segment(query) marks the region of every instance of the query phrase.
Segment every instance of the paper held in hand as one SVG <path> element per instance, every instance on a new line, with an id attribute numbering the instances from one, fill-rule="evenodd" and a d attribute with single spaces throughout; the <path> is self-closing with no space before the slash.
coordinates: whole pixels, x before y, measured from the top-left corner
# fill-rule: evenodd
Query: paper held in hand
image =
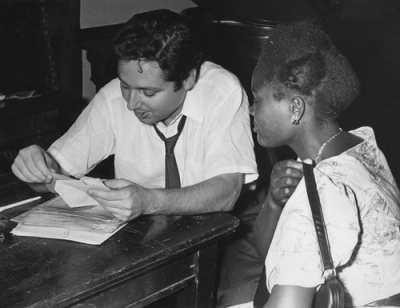
<path id="1" fill-rule="evenodd" d="M 98 178 L 84 177 L 79 180 L 77 180 L 58 174 L 54 174 L 52 183 L 45 185 L 49 190 L 58 194 L 67 204 L 71 208 L 87 206 L 100 205 L 97 201 L 88 195 L 87 192 L 91 188 L 105 191 L 110 189 Z"/>
<path id="2" fill-rule="evenodd" d="M 86 178 L 79 180 L 58 177 L 57 181 L 51 184 L 59 195 L 21 215 L 11 219 L 19 223 L 12 231 L 13 235 L 62 239 L 97 245 L 102 243 L 123 227 L 126 223 L 117 219 L 108 211 L 99 205 L 96 201 L 85 193 L 90 188 L 109 190 L 100 179 Z"/>

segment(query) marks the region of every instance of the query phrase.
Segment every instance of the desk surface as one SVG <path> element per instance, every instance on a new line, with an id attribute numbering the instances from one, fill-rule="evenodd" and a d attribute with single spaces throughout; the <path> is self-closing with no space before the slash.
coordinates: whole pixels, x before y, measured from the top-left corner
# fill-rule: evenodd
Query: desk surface
<path id="1" fill-rule="evenodd" d="M 0 279 L 1 283 L 0 302 L 2 307 L 65 307 L 78 302 L 95 294 L 102 294 L 104 290 L 108 290 L 125 281 L 173 260 L 183 260 L 187 254 L 216 241 L 234 231 L 238 224 L 237 219 L 228 214 L 219 213 L 205 215 L 187 216 L 144 216 L 134 220 L 112 237 L 100 246 L 95 246 L 59 240 L 19 237 L 8 234 L 4 242 L 0 244 Z M 12 217 L 20 212 L 36 204 L 27 204 L 24 209 L 11 209 L 2 213 Z M 5 205 L 4 200 L 11 201 L 10 197 L 4 196 L 4 182 L 2 186 L 3 195 L 0 199 L 0 206 Z M 14 194 L 17 184 L 16 179 L 7 181 L 14 187 L 9 193 Z M 146 288 L 158 281 L 151 279 L 147 283 Z M 136 288 L 141 287 L 136 284 Z"/>

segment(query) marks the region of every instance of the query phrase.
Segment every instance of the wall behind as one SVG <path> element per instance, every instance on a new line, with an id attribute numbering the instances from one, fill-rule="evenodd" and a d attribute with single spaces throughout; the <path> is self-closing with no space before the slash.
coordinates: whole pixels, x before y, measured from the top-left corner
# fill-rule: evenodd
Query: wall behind
<path id="1" fill-rule="evenodd" d="M 81 0 L 81 8 L 80 25 L 81 29 L 101 26 L 117 24 L 125 22 L 134 14 L 155 9 L 166 8 L 176 12 L 180 12 L 186 8 L 196 6 L 191 0 Z M 90 65 L 86 58 L 86 52 L 82 52 L 82 65 L 83 69 L 82 76 L 83 77 L 82 86 L 83 97 L 85 100 L 89 100 L 95 95 L 95 86 L 90 80 Z"/>

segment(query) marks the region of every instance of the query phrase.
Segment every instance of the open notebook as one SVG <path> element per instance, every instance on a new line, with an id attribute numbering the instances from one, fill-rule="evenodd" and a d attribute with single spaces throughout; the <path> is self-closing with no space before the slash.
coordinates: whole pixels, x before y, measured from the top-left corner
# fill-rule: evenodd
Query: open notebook
<path id="1" fill-rule="evenodd" d="M 98 245 L 102 243 L 123 227 L 126 223 L 115 218 L 112 214 L 102 207 L 93 199 L 85 194 L 88 188 L 107 189 L 98 179 L 84 178 L 83 180 L 63 179 L 59 179 L 54 186 L 58 196 L 12 219 L 19 224 L 11 231 L 15 235 L 61 239 L 75 241 L 89 244 Z"/>

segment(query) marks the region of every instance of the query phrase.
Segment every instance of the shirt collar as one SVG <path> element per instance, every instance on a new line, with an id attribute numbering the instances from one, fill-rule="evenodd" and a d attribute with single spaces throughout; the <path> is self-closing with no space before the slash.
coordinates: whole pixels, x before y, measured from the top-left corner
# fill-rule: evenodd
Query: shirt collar
<path id="1" fill-rule="evenodd" d="M 203 123 L 204 113 L 204 106 L 201 102 L 199 98 L 198 92 L 196 91 L 196 87 L 195 87 L 190 91 L 188 91 L 181 111 L 174 119 L 171 123 L 170 125 L 172 125 L 180 119 L 182 115 L 184 115 L 200 123 Z M 162 122 L 158 122 L 157 126 L 165 127 L 165 126 Z"/>
<path id="2" fill-rule="evenodd" d="M 199 90 L 198 92 L 196 88 L 200 85 L 196 84 L 194 88 L 192 90 L 188 91 L 185 100 L 181 113 L 182 114 L 200 123 L 203 123 L 204 117 L 204 104 L 202 104 L 199 95 Z"/>

